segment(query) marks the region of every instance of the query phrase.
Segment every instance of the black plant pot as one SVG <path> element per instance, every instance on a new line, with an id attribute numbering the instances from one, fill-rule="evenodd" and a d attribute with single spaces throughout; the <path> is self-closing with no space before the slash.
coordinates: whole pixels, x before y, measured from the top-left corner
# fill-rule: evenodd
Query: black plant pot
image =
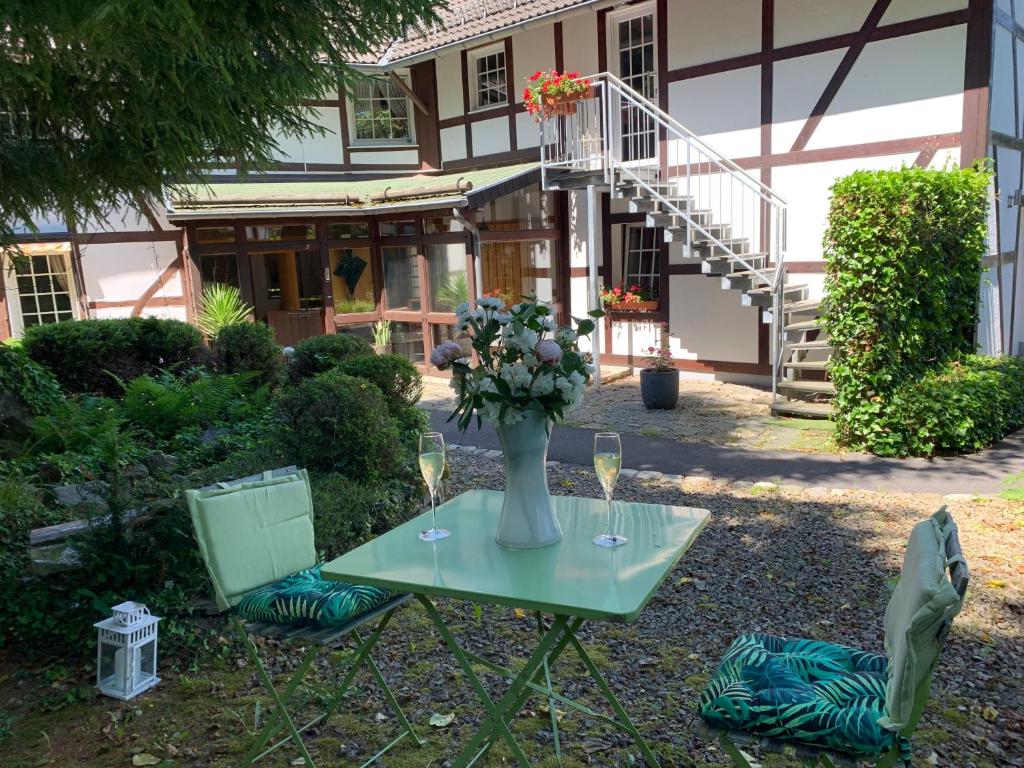
<path id="1" fill-rule="evenodd" d="M 679 394 L 679 370 L 659 371 L 644 369 L 640 371 L 641 396 L 644 406 L 648 409 L 672 409 L 677 405 Z"/>

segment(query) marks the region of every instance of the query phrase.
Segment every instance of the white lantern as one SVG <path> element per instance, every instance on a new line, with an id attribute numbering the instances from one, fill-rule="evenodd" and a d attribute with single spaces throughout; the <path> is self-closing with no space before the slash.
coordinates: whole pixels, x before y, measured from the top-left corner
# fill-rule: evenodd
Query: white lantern
<path id="1" fill-rule="evenodd" d="M 113 607 L 113 615 L 109 618 L 94 624 L 98 631 L 97 662 L 97 686 L 103 694 L 122 700 L 129 700 L 160 682 L 156 674 L 157 660 L 157 639 L 159 618 L 150 615 L 148 608 L 144 604 L 128 601 Z"/>

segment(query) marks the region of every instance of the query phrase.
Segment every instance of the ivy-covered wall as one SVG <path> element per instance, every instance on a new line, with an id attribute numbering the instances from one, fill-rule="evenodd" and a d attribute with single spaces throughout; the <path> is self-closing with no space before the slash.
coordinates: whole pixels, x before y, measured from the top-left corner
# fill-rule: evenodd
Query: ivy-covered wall
<path id="1" fill-rule="evenodd" d="M 860 171 L 835 182 L 825 239 L 826 271 L 825 325 L 835 349 L 829 369 L 836 388 L 835 413 L 838 440 L 847 447 L 888 455 L 927 455 L 956 447 L 937 446 L 928 435 L 919 435 L 913 409 L 908 410 L 905 389 L 948 361 L 973 354 L 982 260 L 986 246 L 989 173 L 976 169 L 929 170 L 906 168 L 890 171 Z"/>

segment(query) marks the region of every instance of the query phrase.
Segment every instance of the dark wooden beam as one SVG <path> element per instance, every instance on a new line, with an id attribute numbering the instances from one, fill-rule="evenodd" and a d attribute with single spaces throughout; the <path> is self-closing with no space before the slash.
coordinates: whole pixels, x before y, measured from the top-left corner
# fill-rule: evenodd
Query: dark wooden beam
<path id="1" fill-rule="evenodd" d="M 963 98 L 962 139 L 960 165 L 967 168 L 987 156 L 989 143 L 989 106 L 992 65 L 994 25 L 994 0 L 969 0 L 968 15 L 964 87 Z"/>

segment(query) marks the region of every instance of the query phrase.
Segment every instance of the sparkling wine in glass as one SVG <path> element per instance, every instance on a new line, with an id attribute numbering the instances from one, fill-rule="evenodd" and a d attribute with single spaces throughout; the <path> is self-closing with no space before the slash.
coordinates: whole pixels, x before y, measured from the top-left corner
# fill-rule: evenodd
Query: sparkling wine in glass
<path id="1" fill-rule="evenodd" d="M 594 538 L 594 543 L 599 546 L 613 548 L 627 543 L 627 538 L 614 534 L 612 496 L 621 468 L 621 445 L 619 435 L 615 433 L 599 433 L 595 435 L 594 454 L 594 463 L 597 476 L 605 493 L 608 509 L 608 526 L 606 532 Z"/>
<path id="2" fill-rule="evenodd" d="M 419 539 L 426 541 L 435 541 L 450 537 L 451 531 L 437 527 L 435 497 L 445 466 L 445 448 L 443 434 L 435 432 L 421 433 L 419 444 L 419 465 L 421 473 L 430 494 L 432 519 L 432 527 L 428 530 L 424 530 L 419 533 Z"/>

